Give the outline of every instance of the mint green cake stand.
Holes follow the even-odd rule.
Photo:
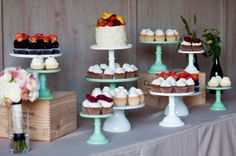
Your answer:
[[[230,87],[212,87],[206,86],[206,89],[211,90],[215,90],[216,92],[216,99],[214,103],[212,105],[210,109],[216,111],[221,111],[226,110],[226,108],[222,102],[221,99],[221,91],[223,90],[227,90],[232,88]]]
[[[87,141],[88,144],[98,145],[105,144],[109,143],[109,139],[105,136],[102,134],[101,127],[101,119],[103,118],[107,118],[112,116],[113,114],[96,115],[93,115],[85,114],[81,112],[80,115],[81,117],[88,118],[93,118],[94,120],[94,131],[93,133]]]
[[[48,70],[38,70],[28,69],[28,71],[37,72],[39,74],[40,80],[39,98],[40,99],[46,100],[50,100],[54,98],[50,91],[47,87],[47,83],[45,82],[47,82],[46,75],[49,74],[56,73],[60,71],[62,69]]]
[[[105,83],[109,83],[109,87],[112,89],[115,89],[116,87],[116,83],[127,82],[137,81],[139,78],[139,77],[128,78],[122,79],[97,79],[86,77],[86,80],[92,82]]]
[[[167,72],[168,70],[166,66],[166,64],[165,66],[162,62],[162,45],[171,44],[176,44],[180,42],[178,41],[165,41],[161,42],[151,41],[140,41],[140,43],[147,44],[152,44],[156,45],[156,59],[154,64],[149,68],[148,73],[153,74],[159,73],[161,72],[165,72],[163,71]]]

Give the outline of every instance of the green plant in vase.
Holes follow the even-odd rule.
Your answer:
[[[216,29],[205,29],[204,32],[203,36],[204,38],[204,46],[206,50],[206,54],[205,52],[206,57],[212,57],[213,63],[213,65],[210,74],[210,78],[214,76],[218,75],[222,77],[223,77],[223,72],[220,64],[220,60],[219,58],[221,54],[221,50],[220,41],[221,43],[220,35],[219,31]]]

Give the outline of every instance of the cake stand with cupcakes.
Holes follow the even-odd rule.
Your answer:
[[[59,57],[63,54],[61,54],[57,35],[52,34],[50,35],[43,35],[42,33],[38,33],[33,36],[30,36],[24,33],[16,33],[16,38],[13,44],[14,44],[14,48],[13,50],[10,54],[10,56],[20,58],[33,58],[31,63],[31,67],[27,69],[38,74],[39,74],[40,80],[39,97],[40,99],[49,100],[53,99],[53,96],[48,88],[46,83],[47,81],[46,75],[49,74],[56,73],[60,71],[59,65],[55,58],[53,57]],[[47,58],[45,62],[44,63],[44,58]]]
[[[107,67],[104,71],[97,65],[89,67],[88,74],[86,78],[87,81],[101,83],[105,83],[109,84],[110,89],[113,90],[116,88],[116,84],[119,83],[130,82],[138,80],[137,69],[135,71],[132,66],[127,64],[121,67],[116,67],[115,58],[115,53],[119,51],[128,49],[132,48],[132,44],[127,44],[127,40],[126,23],[122,17],[118,15],[111,13],[103,12],[102,17],[98,19],[95,30],[96,44],[90,46],[91,49],[96,50],[100,53],[103,51],[108,51],[108,61],[109,63]],[[117,133],[130,131],[131,127],[129,122],[125,115],[124,111],[129,109],[137,109],[142,107],[145,105],[141,105],[137,106],[133,106],[115,107],[113,108],[114,116],[110,117],[104,123],[103,129],[109,132],[113,132]],[[116,123],[116,125],[113,124]]]
[[[184,96],[189,96],[193,94],[194,94],[194,92],[178,93],[170,93],[154,92],[150,91],[149,93],[154,96],[168,96],[169,100],[168,106],[169,108],[169,112],[159,124],[160,126],[165,127],[177,127],[184,126],[185,124],[176,114],[175,105],[176,107],[175,98],[175,97]]]
[[[185,69],[185,71],[191,74],[198,73],[199,73],[199,71],[194,65],[194,54],[200,54],[205,52],[202,47],[202,41],[199,39],[198,38],[184,37],[184,39],[180,44],[180,50],[179,48],[178,53],[184,54],[188,54],[188,65]]]
[[[155,63],[149,68],[148,73],[153,74],[159,73],[162,72],[167,72],[168,70],[168,68],[162,62],[162,47],[163,45],[178,44],[179,42],[179,35],[177,31],[173,29],[167,29],[165,35],[164,33],[161,29],[157,29],[154,34],[150,29],[144,29],[141,31],[140,38],[140,43],[145,44],[149,44],[156,45],[156,50],[155,55],[156,53]]]

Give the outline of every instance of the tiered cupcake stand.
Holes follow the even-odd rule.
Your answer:
[[[82,113],[80,113],[80,116],[86,118],[90,118],[94,119],[94,131],[93,133],[87,141],[88,144],[92,144],[96,145],[105,144],[109,143],[109,139],[105,136],[102,134],[101,125],[101,119],[103,118],[107,118],[112,116],[113,114],[96,115],[90,115]]]
[[[194,54],[199,54],[204,53],[204,50],[198,51],[183,51],[180,49],[179,48],[178,53],[187,54],[188,54],[188,65],[185,69],[185,71],[191,74],[199,73],[199,71],[194,65]]]
[[[230,87],[212,87],[206,86],[206,89],[211,90],[215,90],[216,92],[216,99],[215,101],[212,105],[210,109],[216,111],[221,111],[226,110],[226,108],[222,102],[221,99],[221,91],[224,90],[228,90],[232,88]]]
[[[50,100],[54,98],[52,94],[51,95],[51,91],[47,88],[47,80],[46,76],[47,74],[51,74],[56,73],[60,71],[60,69],[50,70],[34,70],[30,68],[29,67],[28,71],[31,71],[36,73],[39,74],[40,80],[39,97],[39,99],[48,100]],[[61,54],[44,55],[33,55],[27,54],[23,55],[19,54],[10,53],[10,56],[14,57],[23,58],[31,58],[31,59],[37,56],[40,56],[44,58],[47,58],[51,56],[54,57],[59,57],[63,54],[59,53]]]
[[[159,124],[160,126],[165,127],[177,127],[184,126],[185,124],[176,114],[176,103],[175,98],[178,97],[189,96],[194,94],[194,92],[182,93],[166,93],[154,92],[150,91],[150,94],[154,96],[168,96],[169,100],[169,105],[168,103],[169,111],[169,112]]]
[[[147,44],[151,44],[156,45],[156,59],[154,64],[149,68],[148,73],[153,74],[159,73],[161,72],[168,71],[167,67],[162,62],[162,45],[175,44],[179,43],[179,41],[165,41],[161,42],[151,41],[140,41],[140,43]]]
[[[113,107],[114,115],[106,119],[103,126],[103,130],[109,132],[117,133],[130,131],[131,129],[131,125],[125,114],[125,110],[137,109],[141,108],[145,106],[144,104],[139,104],[141,105],[133,106],[117,107]],[[114,47],[105,47],[107,48],[96,46],[98,45],[92,45],[90,48],[94,50],[103,51],[108,51],[108,55],[109,67],[110,68],[114,71],[115,71],[115,52],[117,52],[117,50],[121,50],[133,48],[131,44],[127,44],[126,46]],[[137,81],[139,77],[130,78],[120,79],[97,79],[86,77],[86,80],[91,82],[102,83],[108,83],[110,88],[111,89],[115,89],[117,83],[121,83],[128,82]]]

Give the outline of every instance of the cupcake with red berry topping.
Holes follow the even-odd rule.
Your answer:
[[[89,102],[89,107],[87,107],[87,112],[92,115],[99,115],[101,112],[101,106],[99,102],[98,103],[98,99],[90,95],[86,95],[86,98]]]
[[[14,53],[19,54],[27,54],[27,51],[25,50],[21,50],[19,49],[24,49],[28,48],[29,44],[29,35],[28,35],[24,33],[16,33],[16,39],[14,41],[14,48],[16,48],[16,50],[14,50]]]
[[[108,94],[106,95],[98,95],[97,97],[98,101],[101,105],[101,110],[102,114],[110,114],[114,111],[112,111],[112,107],[114,103],[113,104],[113,100],[112,98],[108,96]]]
[[[193,39],[192,40],[192,51],[199,51],[203,50],[202,47],[202,43],[200,39],[196,38],[195,38]]]
[[[191,37],[184,37],[184,40],[181,42],[180,47],[182,51],[192,51],[192,47],[191,44],[192,40]]]
[[[176,93],[183,93],[187,92],[188,86],[187,88],[186,81],[184,81],[180,79],[180,81],[179,79],[176,83],[175,90]]]
[[[162,82],[160,86],[160,89],[162,93],[171,93],[173,89],[173,88],[169,82],[170,81],[165,80],[163,81]]]

